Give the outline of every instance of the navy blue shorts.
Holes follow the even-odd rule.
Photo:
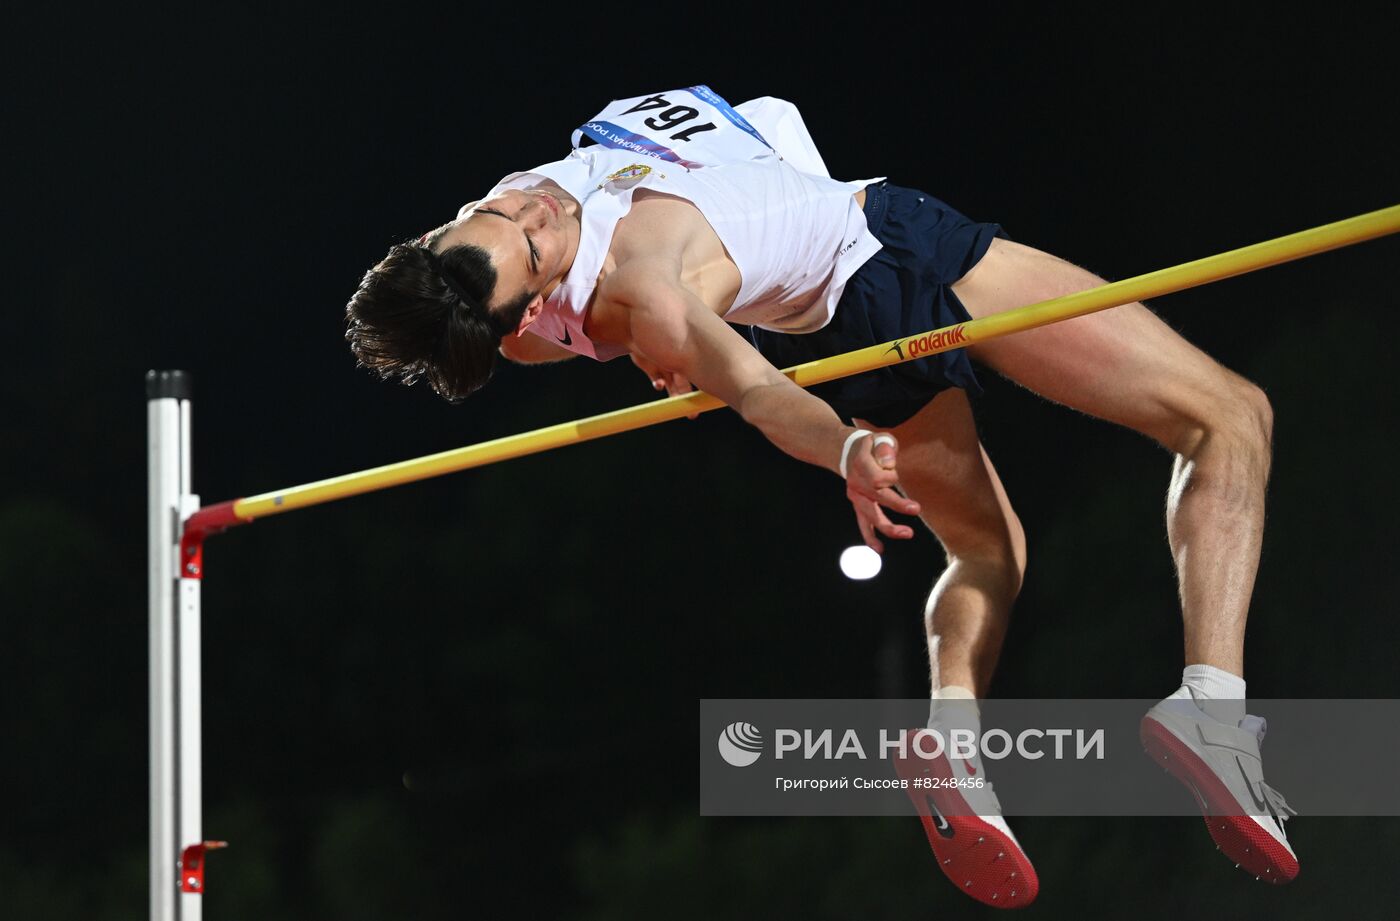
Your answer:
[[[867,187],[864,211],[869,229],[883,246],[848,281],[830,324],[810,334],[784,334],[750,326],[751,341],[770,362],[779,369],[967,321],[971,318],[951,289],[985,254],[994,237],[1006,237],[998,224],[973,222],[951,207],[924,192],[882,183]],[[912,417],[941,391],[957,386],[977,396],[982,390],[963,348],[813,386],[810,391],[830,404],[843,419],[861,418],[883,428],[893,428]]]

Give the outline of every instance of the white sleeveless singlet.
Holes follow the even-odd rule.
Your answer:
[[[575,150],[564,159],[505,177],[490,193],[537,184],[541,177],[555,182],[581,203],[581,240],[569,273],[545,304],[543,313],[528,330],[577,353],[605,361],[626,353],[622,347],[591,342],[583,332],[587,311],[618,220],[630,210],[633,191],[643,187],[689,200],[709,222],[739,270],[742,285],[724,320],[789,333],[812,332],[828,324],[848,278],[880,248],[852,194],[875,180],[841,182],[831,179],[794,105],[767,96],[732,108],[705,86],[616,101],[574,133]],[[579,149],[578,145],[585,136],[599,143]]]

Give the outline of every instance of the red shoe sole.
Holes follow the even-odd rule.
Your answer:
[[[1039,883],[1034,867],[1016,842],[995,827],[974,815],[967,815],[969,807],[956,788],[917,789],[911,786],[906,792],[915,806],[940,869],[959,890],[980,902],[996,908],[1018,908],[1030,905],[1038,894]],[[950,769],[945,758],[928,760],[910,757],[893,759],[899,777],[912,782],[918,777],[949,778]]]
[[[1206,763],[1193,752],[1164,725],[1148,715],[1140,722],[1140,737],[1145,750],[1151,757],[1191,791],[1200,807],[1209,833],[1221,851],[1239,867],[1259,879],[1279,885],[1293,880],[1300,873],[1297,859],[1253,819]]]

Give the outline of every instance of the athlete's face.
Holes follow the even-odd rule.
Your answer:
[[[562,280],[572,262],[579,240],[578,202],[556,185],[547,181],[533,188],[507,190],[472,204],[464,215],[449,225],[447,231],[432,244],[437,253],[458,245],[476,245],[488,251],[497,273],[497,282],[490,309],[495,309],[527,292],[538,295],[527,310],[527,324],[539,313],[538,308]]]

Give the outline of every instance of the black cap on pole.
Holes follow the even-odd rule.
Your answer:
[[[182,400],[192,400],[192,377],[188,372],[181,370],[149,370],[146,375],[146,391],[148,400],[171,398]]]

